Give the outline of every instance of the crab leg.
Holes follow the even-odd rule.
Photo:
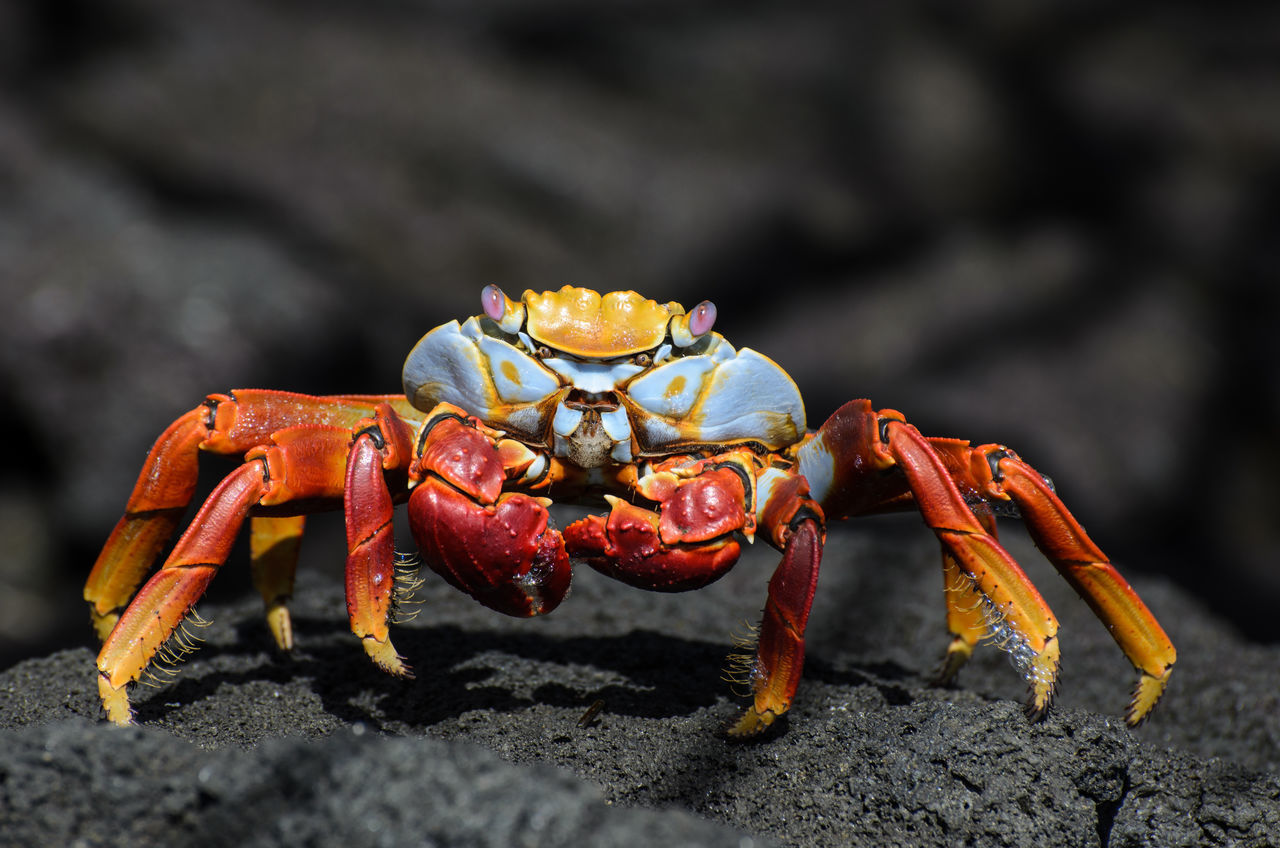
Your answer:
[[[109,720],[118,724],[128,724],[133,720],[125,686],[137,679],[202,595],[216,570],[225,559],[248,509],[267,491],[260,462],[249,462],[225,478],[210,496],[161,569],[144,585],[108,636],[98,658],[99,692]]]
[[[1006,447],[986,445],[973,449],[972,473],[991,498],[1011,499],[1018,505],[1033,541],[1106,626],[1121,649],[1140,674],[1126,713],[1127,724],[1138,725],[1148,716],[1165,690],[1177,652],[1154,616],[1088,535],[1041,475]]]
[[[407,426],[389,405],[380,405],[372,418],[364,421],[353,442],[346,468],[344,495],[348,549],[346,572],[346,595],[351,628],[375,663],[389,673],[401,677],[412,677],[411,671],[391,644],[388,626],[395,582],[393,520],[394,502],[387,478],[390,472],[403,482],[413,455],[412,436]]]
[[[982,526],[967,505],[941,459],[918,430],[886,411],[881,413],[886,440],[878,443],[884,455],[904,470],[926,524],[936,533],[967,577],[985,598],[985,611],[992,619],[990,625],[1032,688],[1027,712],[1035,719],[1043,715],[1052,701],[1059,664],[1056,618],[1020,567]]]
[[[301,539],[305,526],[306,515],[286,516],[263,516],[250,517],[251,576],[255,586],[263,597],[268,626],[278,647],[286,652],[293,649],[293,630],[287,603],[292,594]]]
[[[944,588],[948,630],[952,637],[936,677],[937,684],[945,684],[953,680],[960,669],[969,659],[978,643],[991,634],[983,597],[973,581],[966,576],[947,546],[942,545]],[[977,513],[975,516],[989,535],[995,540],[997,534],[994,515]]]
[[[771,580],[755,656],[745,670],[753,693],[753,704],[728,732],[740,738],[760,733],[788,710],[801,678],[804,655],[804,632],[817,583],[823,542],[821,509],[809,498],[803,478],[769,476],[762,489],[757,486],[758,465],[750,453],[721,454],[713,461],[692,461],[686,457],[675,457],[635,482],[636,492],[656,504],[652,510],[606,495],[611,507],[608,516],[590,515],[565,529],[568,550],[602,573],[641,588],[660,591],[683,591],[699,588],[719,578],[737,561],[741,547],[734,533],[753,538],[759,522],[784,555]],[[757,494],[767,502],[755,509]]]
[[[143,586],[110,633],[98,657],[99,691],[109,719],[119,725],[132,720],[126,686],[140,677],[143,671],[185,618],[227,556],[248,512],[258,505],[269,507],[298,502],[335,501],[342,496],[349,432],[340,428],[297,427],[272,434],[271,444],[248,451],[246,462],[223,480],[208,497],[160,570]]]
[[[185,511],[196,488],[198,445],[208,437],[208,409],[202,405],[180,417],[162,433],[148,455],[125,511],[98,556],[84,588],[84,599],[89,602],[92,622],[100,640],[106,639],[161,548],[167,543]]]
[[[1059,662],[1056,619],[1029,579],[968,506],[942,453],[894,410],[874,411],[867,400],[850,402],[836,411],[812,439],[796,451],[800,468],[827,514],[836,517],[899,508],[913,502],[957,566],[950,574],[971,582],[973,591],[963,588],[962,594],[979,601],[988,632],[1008,652],[1031,687],[1028,714],[1034,718],[1042,716],[1052,700]],[[975,617],[961,622],[962,631],[971,637],[978,631]],[[897,467],[905,477],[905,492],[900,478],[881,473]]]
[[[818,579],[823,545],[823,534],[818,521],[806,516],[791,533],[784,549],[784,556],[769,583],[768,595],[760,629],[756,659],[750,673],[754,699],[752,705],[729,731],[730,736],[745,737],[761,733],[779,716],[788,710],[801,679],[805,649],[804,634]]]
[[[390,395],[312,396],[267,390],[237,390],[230,393],[209,395],[203,403],[180,417],[163,432],[149,452],[122,517],[102,549],[86,583],[84,593],[98,637],[105,640],[161,549],[168,541],[187,508],[196,489],[199,451],[240,456],[257,445],[268,443],[272,432],[303,424],[349,428],[368,415],[378,403],[390,402],[402,411],[410,410],[404,397]]]

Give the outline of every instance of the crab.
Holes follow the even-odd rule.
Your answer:
[[[1054,696],[1059,666],[1058,622],[1033,584],[997,540],[995,515],[1019,512],[1039,549],[1101,619],[1139,675],[1125,718],[1133,726],[1147,718],[1165,689],[1177,653],[1159,623],[1063,504],[1047,479],[1006,446],[924,436],[899,413],[858,399],[842,406],[816,431],[807,430],[801,393],[782,367],[749,348],[736,349],[712,328],[718,311],[706,300],[689,310],[628,291],[603,294],[570,286],[513,300],[492,284],[481,291],[482,314],[434,328],[413,347],[403,367],[403,395],[313,396],[260,389],[214,394],[169,425],[151,449],[125,510],[88,577],[84,595],[103,645],[97,661],[99,691],[108,719],[119,724],[134,720],[127,692],[180,632],[248,518],[252,580],[264,599],[268,626],[281,650],[294,646],[288,606],[306,514],[325,509],[344,510],[347,541],[345,583],[350,626],[373,662],[393,676],[412,676],[389,636],[399,558],[391,533],[394,508],[403,501],[423,562],[450,584],[496,611],[521,618],[549,613],[567,596],[575,563],[639,588],[673,593],[703,587],[725,574],[739,557],[741,543],[762,536],[782,553],[769,585],[754,653],[744,669],[752,703],[727,732],[740,738],[761,733],[788,711],[801,680],[805,634],[829,521],[895,510],[916,509],[941,544],[949,641],[938,678],[949,682],[981,642],[992,641],[1008,652],[1029,686],[1027,713],[1043,717]],[[214,488],[162,565],[138,590],[193,498],[200,452],[243,456],[244,461]],[[596,506],[597,511],[558,530],[550,519],[552,499]]]

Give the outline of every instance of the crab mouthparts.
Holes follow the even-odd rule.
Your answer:
[[[629,419],[616,392],[590,392],[574,389],[562,401],[553,420],[557,454],[582,469],[598,468],[616,462],[625,462],[631,459],[630,435],[631,431]]]

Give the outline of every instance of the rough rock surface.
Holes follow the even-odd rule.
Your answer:
[[[473,312],[482,285],[544,289],[568,282],[720,307],[719,327],[735,342],[767,353],[797,378],[813,425],[854,396],[903,411],[927,433],[1008,443],[1054,478],[1107,552],[1133,568],[1173,575],[1259,640],[1280,638],[1273,610],[1280,598],[1279,470],[1280,362],[1276,187],[1280,166],[1276,14],[1270,3],[1235,5],[1229,15],[1190,1],[1119,12],[1102,3],[885,4],[809,3],[735,5],[652,2],[378,0],[363,4],[231,1],[185,7],[157,0],[26,0],[0,8],[0,295],[7,320],[0,341],[0,439],[11,447],[0,470],[0,665],[79,639],[83,615],[64,599],[116,518],[146,448],[165,424],[212,392],[250,386],[324,392],[396,391],[402,357],[428,327]]]
[[[1280,835],[1280,651],[1251,647],[1163,580],[1139,580],[1137,589],[1165,615],[1172,638],[1186,647],[1165,702],[1148,725],[1132,732],[1119,720],[1132,672],[1089,612],[1041,562],[1017,528],[1004,534],[1013,552],[1029,565],[1063,622],[1065,670],[1057,708],[1040,724],[1025,720],[1016,673],[994,648],[980,652],[956,688],[931,688],[926,681],[943,641],[935,545],[916,521],[887,520],[833,535],[811,624],[806,674],[796,706],[781,728],[759,743],[729,743],[721,733],[740,707],[717,674],[733,647],[729,634],[757,615],[773,556],[762,548],[709,589],[678,597],[639,592],[583,571],[566,605],[544,620],[518,621],[494,615],[431,577],[420,590],[421,614],[394,630],[395,644],[414,663],[417,679],[403,683],[375,671],[347,630],[339,576],[311,566],[294,604],[299,644],[295,657],[272,651],[255,601],[203,607],[205,643],[167,687],[135,689],[140,730],[98,724],[92,653],[80,648],[22,662],[0,678],[0,844],[132,845],[138,838],[181,834],[193,844],[339,844],[540,845],[600,844],[817,845],[1267,846]],[[603,708],[585,728],[578,721],[596,700]],[[244,582],[241,569],[230,569],[222,580]]]

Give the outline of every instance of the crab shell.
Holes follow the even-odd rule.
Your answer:
[[[638,457],[664,455],[702,446],[751,443],[773,451],[797,441],[806,433],[802,396],[791,378],[773,361],[748,347],[738,350],[710,328],[715,309],[704,303],[688,314],[679,303],[660,304],[629,291],[601,295],[589,289],[566,286],[556,292],[525,292],[520,303],[511,301],[495,287],[486,290],[486,314],[438,326],[421,339],[408,356],[403,371],[404,390],[414,406],[427,412],[443,401],[463,408],[489,425],[583,467],[629,462]]]

